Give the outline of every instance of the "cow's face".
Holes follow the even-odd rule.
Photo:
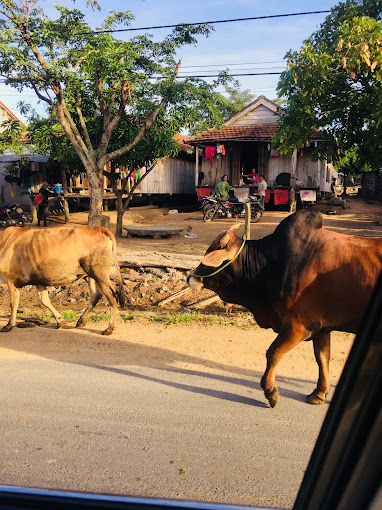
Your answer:
[[[234,258],[240,248],[243,240],[235,234],[234,230],[240,227],[240,224],[236,224],[227,231],[224,231],[216,238],[208,249],[200,264],[196,269],[193,274],[203,276],[211,274],[224,263]],[[188,283],[191,288],[196,290],[200,290],[203,288],[204,284],[202,280],[196,276],[191,275],[188,279]]]

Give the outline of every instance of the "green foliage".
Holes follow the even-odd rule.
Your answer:
[[[361,2],[357,0],[349,0],[336,5],[322,25],[303,45],[298,52],[290,50],[287,54],[289,68],[281,75],[278,87],[279,96],[287,99],[287,106],[281,111],[280,130],[273,142],[281,154],[291,154],[295,147],[299,148],[310,143],[310,133],[312,128],[319,128],[325,140],[313,153],[315,158],[328,156],[337,146],[342,153],[356,147],[358,164],[377,167],[382,165],[382,141],[380,135],[382,127],[382,25],[381,21],[382,1]]]
[[[200,320],[200,316],[195,313],[177,313],[175,314],[170,314],[154,316],[149,319],[154,322],[158,322],[168,324],[187,323],[196,321]]]
[[[359,156],[359,151],[357,146],[355,146],[349,150],[343,151],[339,150],[334,165],[337,172],[341,172],[347,175],[351,175],[360,174],[361,172],[370,171],[372,170],[371,166],[366,163],[361,162]]]
[[[244,108],[255,99],[255,95],[251,93],[248,89],[240,90],[238,82],[234,82],[232,85],[226,84],[225,89],[226,93],[228,93],[228,97],[222,96],[222,111],[224,119],[228,119],[240,111]]]
[[[77,320],[79,315],[72,310],[63,310],[61,313],[64,319],[67,320]]]
[[[25,126],[19,121],[12,119],[8,119],[3,121],[0,126],[1,130],[0,135],[0,154],[3,154],[6,149],[12,150],[14,153],[22,154],[22,145],[23,133],[25,130]]]
[[[91,315],[89,319],[92,322],[101,322],[108,321],[110,318],[110,314],[108,313],[100,313],[102,314]]]
[[[221,125],[223,121],[221,110],[222,100],[214,91],[217,86],[227,84],[231,78],[225,72],[212,84],[193,78],[177,81],[176,77],[180,66],[176,59],[177,52],[185,45],[196,44],[198,36],[208,36],[213,28],[206,25],[192,26],[180,23],[163,41],[156,41],[148,34],[138,35],[126,41],[115,38],[107,30],[128,26],[134,18],[131,12],[110,12],[96,31],[92,31],[81,11],[56,5],[57,17],[51,20],[37,4],[38,0],[14,1],[0,0],[0,73],[8,84],[20,90],[31,89],[48,106],[49,119],[44,121],[34,118],[30,125],[31,137],[41,151],[58,161],[64,161],[71,166],[81,163],[87,172],[93,191],[100,189],[104,167],[109,162],[134,168],[150,164],[157,158],[174,154],[177,148],[172,139],[174,135],[195,125]],[[96,2],[89,0],[86,4],[98,9]],[[91,208],[98,195],[92,191]],[[102,212],[98,198],[98,221]]]

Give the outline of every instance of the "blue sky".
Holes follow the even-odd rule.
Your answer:
[[[215,29],[209,38],[200,37],[197,46],[187,47],[178,52],[182,62],[181,72],[204,74],[208,71],[230,68],[231,73],[266,72],[275,72],[286,68],[283,59],[289,49],[297,50],[305,39],[320,26],[327,14],[315,14],[301,16],[227,23],[213,25]],[[85,12],[89,23],[94,29],[100,24],[109,9],[118,11],[129,10],[136,16],[131,27],[142,27],[173,24],[184,22],[197,22],[324,10],[331,9],[337,2],[333,0],[322,0],[318,2],[298,0],[271,0],[267,2],[259,0],[194,0],[187,2],[176,0],[98,0],[103,10],[99,13],[87,8],[85,0],[77,0],[75,4],[68,0],[40,0],[39,4],[50,17],[55,15],[54,3],[77,8]],[[277,98],[276,87],[279,75],[255,76],[238,77],[242,89],[248,89],[255,95],[264,95],[271,99]],[[33,105],[41,115],[44,111],[43,106],[39,106],[33,93],[28,90],[21,95],[15,90],[0,83],[0,100],[18,116],[17,103],[23,100]],[[164,38],[171,29],[147,30],[157,38]],[[125,39],[142,32],[125,32],[115,35]]]

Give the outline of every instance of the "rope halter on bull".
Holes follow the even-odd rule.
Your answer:
[[[239,249],[232,259],[231,259],[215,271],[207,275],[198,275],[192,272],[187,278],[194,277],[199,278],[202,283],[203,279],[211,277],[217,274],[230,265],[239,255],[243,249],[245,245],[246,241],[250,239],[250,229],[251,211],[250,206],[247,202],[245,205],[245,224],[244,233],[242,239],[242,243]]]

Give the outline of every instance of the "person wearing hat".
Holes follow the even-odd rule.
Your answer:
[[[228,175],[224,174],[221,178],[220,182],[216,184],[213,194],[216,197],[223,201],[228,201],[229,197],[228,191],[234,189],[229,185],[228,180]]]

